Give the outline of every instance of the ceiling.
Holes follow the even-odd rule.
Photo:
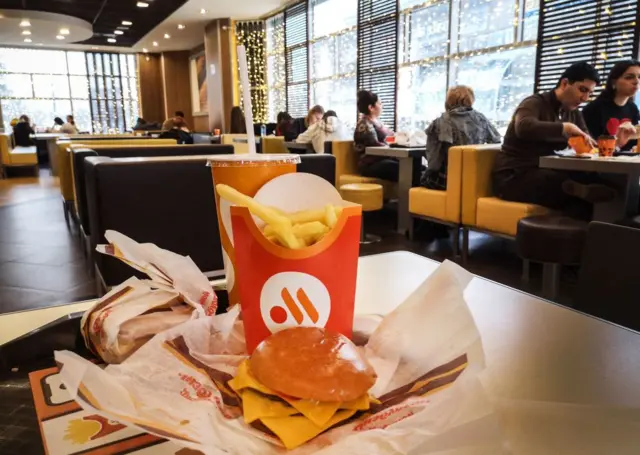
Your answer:
[[[136,6],[138,0],[0,0],[0,45],[18,45],[31,46],[41,43],[26,44],[22,42],[20,34],[21,30],[1,16],[3,12],[15,19],[16,15],[29,19],[36,11],[62,14],[80,19],[93,26],[93,36],[87,39],[87,35],[78,34],[75,40],[72,32],[64,42],[57,41],[54,34],[48,39],[48,32],[43,38],[42,46],[71,49],[130,50],[155,52],[191,49],[203,43],[204,28],[209,21],[219,18],[229,18],[242,20],[257,18],[281,6],[285,0],[144,0],[150,5],[144,9]],[[49,24],[52,29],[69,26],[63,20],[58,24]],[[130,21],[133,25],[127,26],[122,24],[123,21]],[[116,39],[115,43],[108,42],[107,39]],[[122,31],[122,34],[115,35],[116,30]]]

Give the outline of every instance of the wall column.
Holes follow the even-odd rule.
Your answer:
[[[232,51],[231,47],[233,30],[230,19],[216,19],[208,24],[205,29],[205,51],[207,66],[208,103],[209,117],[209,126],[211,131],[217,128],[227,133],[230,126],[230,112],[233,105],[233,70]]]

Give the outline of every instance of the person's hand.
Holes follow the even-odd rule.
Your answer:
[[[578,127],[578,126],[574,124],[566,121],[563,125],[563,132],[565,136],[570,137],[580,136],[584,137],[587,141],[592,147],[596,147],[597,145],[596,141],[592,138],[585,132]]]
[[[628,123],[623,123],[619,128],[617,134],[617,145],[620,147],[624,147],[631,139],[636,133],[636,129],[632,124]]]

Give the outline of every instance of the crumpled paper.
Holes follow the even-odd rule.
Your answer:
[[[372,392],[382,403],[363,416],[325,433],[289,453],[297,455],[316,453],[324,455],[345,454],[401,454],[494,455],[506,452],[497,418],[477,378],[485,363],[480,337],[462,294],[472,276],[453,263],[445,262],[402,304],[375,325],[376,317],[357,317],[354,326],[355,337],[368,340],[363,350],[379,377]],[[245,357],[244,337],[237,306],[228,313],[190,321],[156,336],[122,364],[108,366],[104,370],[70,352],[55,352],[56,361],[62,366],[61,378],[72,396],[85,408],[111,419],[140,428],[206,454],[279,454],[287,452],[268,435],[244,423],[238,398],[225,385]]]

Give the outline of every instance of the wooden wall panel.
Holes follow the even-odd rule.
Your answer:
[[[193,130],[197,132],[210,132],[213,130],[210,130],[209,125],[209,116],[207,115],[200,115],[198,116],[194,116],[193,119]]]
[[[184,111],[186,123],[193,128],[192,105],[190,87],[190,78],[189,63],[190,51],[175,51],[162,53],[162,68],[164,96],[164,108],[165,118],[173,116],[176,111]]]
[[[165,119],[164,98],[161,64],[161,58],[160,54],[137,54],[138,66],[140,94],[140,101],[141,117],[150,122],[158,122],[162,123]]]
[[[230,19],[218,19],[209,23],[205,29],[205,52],[207,63],[207,74],[209,118],[209,131],[218,128],[224,132],[228,130],[230,125],[230,112],[233,105],[233,70],[231,46],[231,36],[233,32]]]

